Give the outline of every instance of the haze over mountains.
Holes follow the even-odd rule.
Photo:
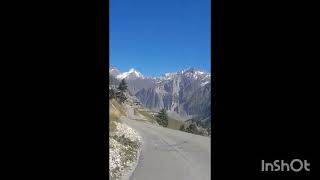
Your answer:
[[[194,121],[201,122],[207,126],[211,124],[211,75],[210,73],[193,68],[189,68],[181,71],[175,72],[167,73],[160,77],[145,77],[137,70],[132,68],[127,72],[122,72],[114,66],[110,66],[109,72],[110,76],[110,84],[111,80],[116,83],[122,79],[125,79],[128,84],[129,93],[137,98],[146,108],[157,111],[163,108],[167,110],[170,115],[182,120],[192,119]]]

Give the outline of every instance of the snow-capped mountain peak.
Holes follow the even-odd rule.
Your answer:
[[[132,68],[127,72],[125,72],[117,75],[116,78],[119,79],[135,79],[139,78],[144,79],[144,77],[140,72],[133,68]]]
[[[172,73],[165,73],[163,78],[162,76],[162,79],[169,80],[174,78],[174,77],[178,74],[174,72]]]
[[[114,76],[116,76],[120,74],[119,68],[118,70],[116,67],[112,66],[110,66],[109,71],[110,74]]]
[[[194,68],[188,68],[186,69],[185,69],[179,72],[182,75],[189,78],[196,79],[201,79],[208,78],[208,75],[211,74],[204,71],[199,70]]]

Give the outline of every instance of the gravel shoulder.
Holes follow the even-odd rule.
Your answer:
[[[109,167],[110,177],[112,180],[116,180],[120,179],[125,180],[129,179],[137,164],[139,157],[142,144],[141,139],[138,133],[126,124],[119,123],[115,123],[116,127],[115,131],[109,135],[109,142],[110,146],[109,153]]]

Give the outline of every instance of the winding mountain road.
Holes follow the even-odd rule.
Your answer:
[[[128,117],[122,118],[122,121],[130,126],[138,132],[142,138],[143,145],[138,163],[136,168],[130,177],[130,180],[205,180],[209,180],[211,176],[211,155],[210,138],[179,131],[157,126],[152,124],[137,120],[135,120],[133,109],[129,107],[128,110]]]

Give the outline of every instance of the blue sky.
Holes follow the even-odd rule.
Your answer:
[[[210,0],[110,0],[110,64],[116,66],[122,71],[126,71],[130,68],[136,68],[143,74],[147,76],[158,76],[168,72],[172,72],[189,67],[199,68],[210,72],[210,58],[211,54],[210,41],[211,26],[210,13]]]

